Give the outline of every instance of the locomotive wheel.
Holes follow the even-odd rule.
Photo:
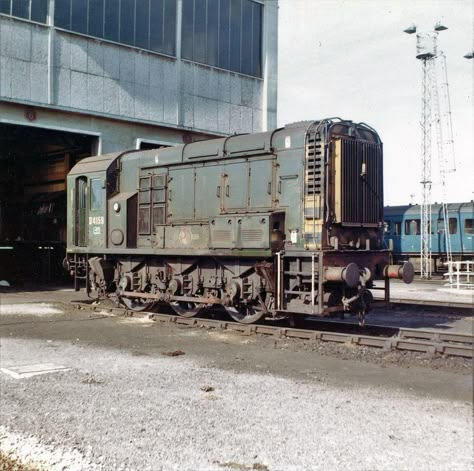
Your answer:
[[[175,301],[169,303],[170,306],[175,313],[182,317],[191,318],[189,317],[194,317],[201,313],[205,310],[205,305],[192,302]]]
[[[265,316],[266,312],[263,308],[257,305],[247,305],[241,304],[238,308],[234,307],[227,307],[225,308],[227,312],[235,321],[246,324],[256,323]]]
[[[130,310],[137,312],[147,311],[152,309],[155,303],[154,301],[150,302],[143,298],[132,298],[121,296],[120,301]]]

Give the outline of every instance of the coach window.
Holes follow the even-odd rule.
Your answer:
[[[456,234],[457,232],[457,218],[449,218],[449,233],[452,234]]]
[[[470,218],[466,218],[464,222],[464,233],[467,234],[474,234],[474,219]]]
[[[411,219],[413,220],[409,220],[405,221],[405,234],[408,235],[419,235],[420,233],[420,220],[418,219]]]
[[[101,210],[103,205],[103,186],[101,178],[96,178],[91,180],[91,192],[90,207],[92,211]]]

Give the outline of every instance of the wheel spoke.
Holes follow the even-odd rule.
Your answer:
[[[121,295],[120,300],[128,309],[137,312],[147,311],[152,309],[155,303],[154,301],[150,301],[146,299],[142,298],[134,298],[122,296]]]
[[[225,308],[227,312],[235,321],[246,324],[256,323],[265,316],[266,312],[261,306],[247,305],[242,304],[237,307],[227,307]]]
[[[205,305],[192,302],[186,302],[174,301],[169,304],[173,311],[178,315],[184,317],[194,317],[201,313],[205,310]]]

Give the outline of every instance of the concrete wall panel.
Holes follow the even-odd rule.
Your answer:
[[[88,105],[87,100],[87,82],[88,76],[86,73],[71,71],[71,107],[79,109],[86,110]]]
[[[181,67],[182,81],[182,88],[181,92],[184,94],[194,95],[194,76],[193,65],[187,62],[184,62]]]
[[[217,99],[222,102],[230,103],[230,73],[226,73],[222,71],[222,72],[218,73],[218,79],[217,77],[218,82],[217,87]]]
[[[120,48],[116,46],[104,43],[100,46],[102,46],[104,53],[104,76],[114,79],[120,79]]]
[[[150,89],[149,115],[149,119],[152,121],[161,122],[165,122],[164,115],[164,96],[162,87],[155,87],[151,86]]]
[[[103,102],[104,95],[103,86],[104,82],[104,78],[100,76],[92,75],[88,75],[87,82],[87,109],[98,112],[104,112],[104,100]]]
[[[55,98],[54,101],[61,104],[66,107],[71,107],[71,73],[70,69],[59,68],[55,68],[54,71],[55,76],[54,87],[54,94]]]
[[[31,90],[30,83],[30,67],[31,63],[22,60],[12,59],[11,62],[11,72],[12,76],[11,87],[11,97],[21,100],[30,100],[31,95],[30,90]]]
[[[223,133],[228,134],[230,133],[230,104],[223,102],[218,102],[218,127]]]
[[[12,58],[27,61],[31,61],[31,26],[25,23],[12,21],[11,26],[9,30],[9,37],[11,44],[10,52]]]
[[[93,75],[104,76],[104,53],[105,51],[103,45],[97,41],[91,41],[93,40],[87,42],[87,73]]]
[[[7,98],[11,98],[12,92],[11,88],[12,74],[12,59],[9,57],[0,56],[0,95]]]
[[[246,132],[245,128],[242,127],[241,118],[240,106],[232,104],[230,104],[230,121],[229,125],[230,133],[241,133]]]
[[[193,95],[197,97],[201,97],[205,98],[209,97],[210,83],[209,84],[210,74],[210,69],[204,67],[194,66],[194,86]]]
[[[136,53],[135,56],[135,80],[134,80],[136,84],[144,85],[148,86],[150,83],[150,78],[149,55],[145,53]]]
[[[134,116],[134,97],[135,87],[133,82],[124,81],[120,81],[120,114],[125,117]]]
[[[104,77],[103,87],[104,97],[104,111],[110,114],[115,115],[120,115],[120,87],[118,81],[110,79],[111,78]]]
[[[252,131],[255,132],[261,132],[262,126],[262,111],[260,110],[254,110],[252,116]]]
[[[134,92],[135,99],[135,117],[145,120],[149,120],[150,100],[150,87],[146,85],[142,85],[135,83],[135,94]]]
[[[57,31],[54,35],[54,51],[53,55],[54,65],[66,69],[70,69],[70,55],[71,51],[70,44],[70,39],[69,35],[63,34]]]
[[[48,67],[46,64],[36,63],[31,63],[30,70],[30,77],[31,97],[34,97],[37,102],[44,104],[48,104]]]
[[[88,71],[88,59],[87,55],[88,51],[88,40],[82,37],[78,37],[73,39],[71,37],[70,46],[70,66],[71,70],[87,73]]]
[[[5,18],[0,17],[0,56],[5,57],[11,58],[12,54],[11,50],[13,44],[11,40],[11,35],[10,31],[11,27],[11,21]]]
[[[135,62],[134,53],[136,52],[126,48],[121,47],[119,56],[120,72],[120,81],[134,82],[135,76]]]
[[[48,63],[48,30],[45,28],[39,26],[35,26],[32,30],[31,55],[31,61],[37,63],[47,65]]]
[[[163,69],[163,81],[166,89],[171,90],[178,90],[177,79],[177,72],[176,61],[169,59],[158,59],[157,57],[153,57],[153,61],[160,63]]]
[[[183,95],[182,105],[183,125],[187,127],[194,127],[194,97],[191,95]]]
[[[164,118],[163,122],[175,125],[178,125],[178,95],[177,91],[173,90],[165,90],[164,97]]]
[[[164,90],[164,72],[165,68],[164,65],[165,63],[161,61],[150,60],[149,67],[150,65],[150,86],[154,88],[158,87]]]
[[[230,74],[230,102],[235,105],[240,105],[242,102],[242,88],[241,86],[242,82],[241,77],[235,74]]]
[[[194,97],[194,123],[195,127],[202,129],[208,129],[212,131],[218,131],[218,110],[217,101],[199,97]]]

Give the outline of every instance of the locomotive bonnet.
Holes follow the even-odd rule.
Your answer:
[[[87,290],[100,298],[108,297],[134,310],[150,309],[156,304],[165,304],[179,315],[191,317],[210,309],[224,310],[238,322],[251,323],[264,318],[278,319],[299,314],[324,315],[347,311],[363,316],[373,300],[370,290],[376,280],[384,280],[385,301],[389,294],[389,278],[400,278],[409,283],[413,278],[413,266],[409,263],[394,266],[383,239],[383,145],[376,131],[365,124],[333,118],[291,124],[271,132],[233,136],[146,151],[136,150],[88,158],[79,162],[68,175],[68,233],[66,266],[74,277],[76,289],[84,282]]]

